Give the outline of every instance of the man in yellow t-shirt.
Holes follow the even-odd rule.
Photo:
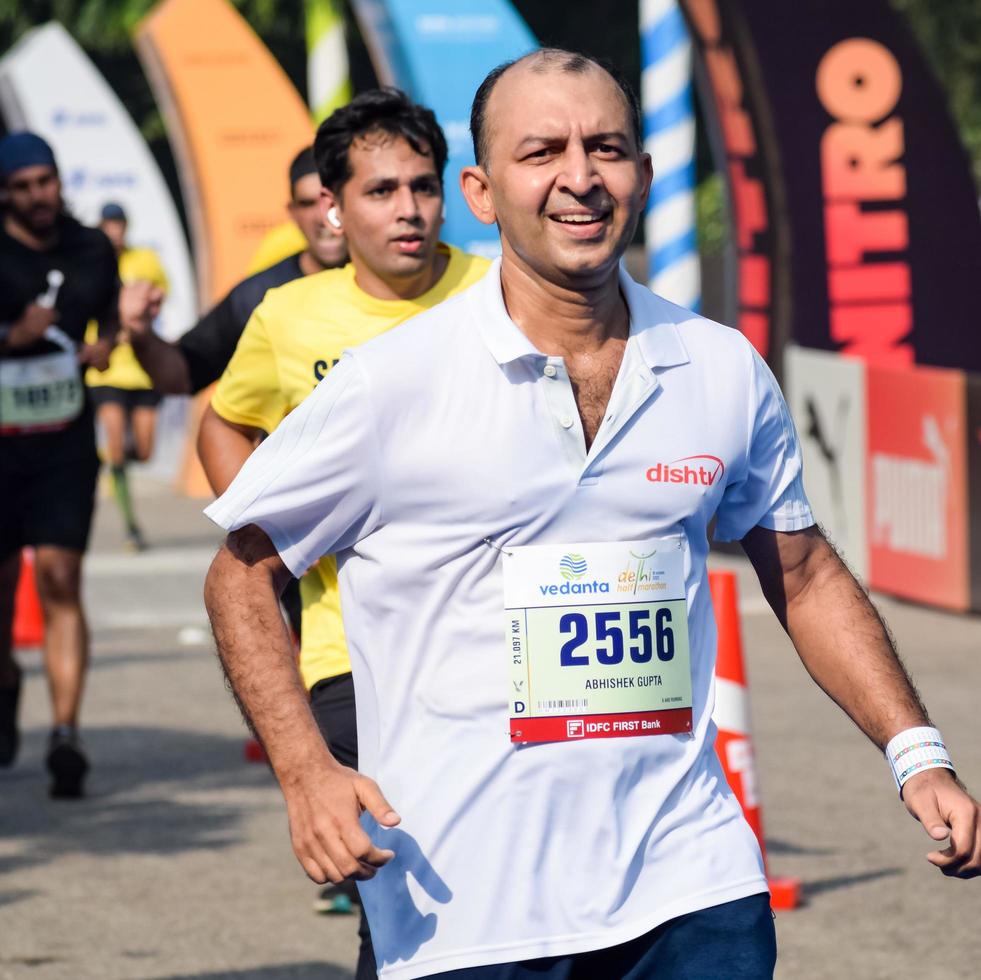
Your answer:
[[[105,437],[105,455],[109,465],[114,494],[126,525],[127,543],[133,550],[143,550],[145,543],[135,518],[126,471],[128,434],[133,444],[129,456],[141,462],[149,459],[153,451],[159,394],[153,390],[151,380],[140,365],[129,343],[122,342],[111,351],[107,370],[88,369],[85,379]],[[104,205],[99,226],[112,243],[118,258],[120,279],[123,283],[148,282],[166,294],[168,287],[167,279],[157,254],[148,248],[131,248],[126,244],[127,216],[120,204],[111,202]],[[86,340],[93,341],[98,328],[94,322],[89,324]]]
[[[482,277],[490,263],[439,242],[443,204],[443,173],[447,153],[445,139],[431,111],[411,103],[402,93],[390,89],[365,92],[327,119],[319,128],[314,149],[324,192],[325,219],[338,235],[346,234],[351,261],[347,266],[318,273],[269,291],[249,321],[202,422],[197,448],[215,492],[223,492],[253,449],[257,437],[274,429],[336,364],[344,349],[371,339],[473,284]],[[345,765],[358,766],[353,688],[345,643],[334,556],[326,556],[301,579],[302,617],[300,669],[314,715],[334,755]],[[357,977],[376,976],[370,946],[363,942]]]

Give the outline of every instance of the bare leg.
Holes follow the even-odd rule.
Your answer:
[[[135,454],[138,461],[143,462],[149,460],[153,453],[157,413],[157,409],[152,407],[138,407],[133,409],[130,420],[133,434]]]
[[[97,415],[99,423],[103,430],[105,438],[105,452],[107,461],[111,467],[119,467],[125,463],[126,412],[122,405],[109,401],[98,406]]]
[[[71,549],[43,544],[36,549],[36,567],[38,591],[45,618],[45,634],[44,655],[51,699],[54,726],[76,727],[89,655],[89,641],[87,625],[82,607],[80,586],[82,553]]]
[[[17,683],[18,671],[13,659],[12,638],[14,603],[20,568],[20,552],[16,551],[0,561],[0,688],[11,688]]]
[[[19,573],[20,551],[16,551],[0,561],[0,767],[8,767],[15,761],[19,746],[19,735],[17,727],[17,719],[20,691],[20,671],[13,658],[12,643],[12,631],[16,589]]]
[[[106,445],[105,450],[110,469],[113,493],[125,525],[130,545],[138,550],[143,547],[132,504],[126,469],[126,441],[127,413],[123,406],[117,403],[109,402],[98,406],[98,418],[104,430]]]

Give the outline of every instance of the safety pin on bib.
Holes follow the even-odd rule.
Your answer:
[[[509,557],[513,557],[513,552],[503,549],[492,542],[490,538],[485,537],[482,542],[492,549],[497,551],[503,555]]]

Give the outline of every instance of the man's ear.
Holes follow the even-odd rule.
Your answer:
[[[652,184],[653,176],[653,164],[651,155],[645,152],[641,154],[640,162],[643,176],[643,182],[642,206],[645,213]]]
[[[325,225],[336,238],[344,236],[340,198],[328,189],[322,186],[319,203],[320,215]]]
[[[460,172],[460,184],[461,190],[470,210],[479,221],[487,225],[495,224],[497,219],[492,192],[487,175],[482,167],[474,165],[465,167]]]

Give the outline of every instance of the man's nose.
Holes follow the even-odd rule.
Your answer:
[[[591,156],[581,143],[570,143],[566,148],[562,158],[562,166],[557,181],[559,188],[578,197],[583,197],[596,187],[600,185],[601,181]]]
[[[420,211],[417,196],[411,187],[403,186],[397,192],[396,200],[397,206],[397,217],[404,220],[415,221],[420,217]]]

